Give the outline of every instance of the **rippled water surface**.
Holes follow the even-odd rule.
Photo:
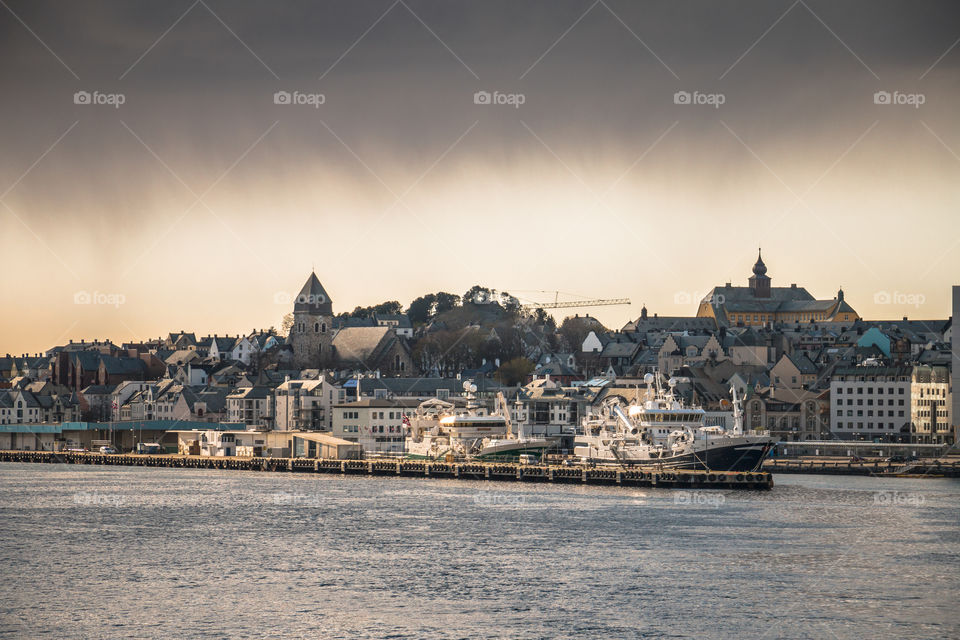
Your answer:
[[[958,638],[960,595],[960,482],[953,480],[802,476],[778,476],[771,492],[701,492],[458,481],[190,470],[1,464],[0,473],[0,635],[7,637],[435,637]]]

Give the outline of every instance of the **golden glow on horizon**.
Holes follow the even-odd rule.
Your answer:
[[[289,162],[273,166],[268,177],[256,173],[269,164],[255,154],[184,215],[196,199],[147,157],[140,175],[130,172],[123,191],[93,193],[66,173],[37,170],[30,177],[32,188],[14,191],[7,200],[30,230],[10,214],[0,215],[0,251],[21,275],[4,278],[0,353],[38,352],[72,339],[110,338],[118,343],[182,330],[233,334],[278,325],[290,306],[273,300],[297,293],[312,265],[332,297],[336,313],[394,298],[406,305],[416,296],[442,289],[459,294],[476,283],[534,300],[549,300],[553,290],[600,298],[631,297],[634,306],[569,310],[593,315],[613,329],[638,316],[641,304],[659,315],[695,315],[698,300],[715,284],[745,284],[760,243],[774,286],[804,285],[817,298],[832,298],[842,285],[848,301],[864,318],[948,318],[950,286],[960,271],[960,257],[954,249],[958,196],[933,146],[891,166],[876,160],[878,141],[864,142],[797,204],[793,194],[753,159],[738,153],[735,174],[724,164],[722,180],[706,161],[689,165],[651,156],[609,189],[636,158],[615,155],[604,165],[589,165],[573,155],[563,159],[576,177],[542,148],[507,164],[450,158],[425,177],[399,202],[378,180],[354,166]],[[799,195],[824,169],[823,153],[814,160],[782,162],[782,178]],[[383,174],[392,192],[402,195],[430,163],[425,161],[403,173]],[[201,194],[223,169],[190,172],[193,191]],[[74,304],[77,292],[89,292],[94,304]],[[891,293],[892,304],[876,304],[875,294]],[[58,187],[38,192],[45,179]],[[743,152],[734,140],[726,152]]]

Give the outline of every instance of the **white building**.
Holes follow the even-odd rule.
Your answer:
[[[365,452],[402,452],[404,448],[404,436],[402,424],[404,414],[410,415],[420,403],[419,399],[365,399],[358,401],[335,404],[333,410],[332,436],[361,444]]]
[[[909,439],[911,415],[911,374],[909,368],[899,367],[860,366],[851,368],[837,369],[830,382],[831,430],[836,438],[849,440],[865,440],[893,442]]]
[[[316,430],[330,431],[332,427],[332,407],[336,403],[345,401],[345,391],[321,377],[316,380],[287,380],[274,390],[274,402],[275,424],[277,429]]]
[[[923,365],[914,367],[911,378],[911,442],[921,444],[954,444],[954,439],[951,418],[951,407],[950,374],[946,366],[927,366]]]
[[[226,402],[228,422],[241,423],[248,426],[259,426],[272,427],[274,418],[273,409],[273,395],[269,387],[258,386],[240,388],[226,397]]]

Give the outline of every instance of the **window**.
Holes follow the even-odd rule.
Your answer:
[[[320,329],[319,323],[315,323],[314,328],[315,333],[319,333],[319,329]]]

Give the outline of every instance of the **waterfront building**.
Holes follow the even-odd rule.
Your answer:
[[[860,366],[835,369],[830,384],[830,401],[831,431],[835,438],[854,440],[870,440],[890,442],[906,441],[910,439],[911,409],[911,370],[906,367]]]
[[[337,438],[360,444],[365,452],[386,452],[401,453],[404,449],[403,416],[412,414],[421,401],[420,399],[371,399],[367,398],[357,401],[334,404],[333,412],[332,435]]]
[[[954,444],[954,438],[951,419],[951,405],[950,374],[947,367],[921,365],[913,368],[911,379],[911,423],[910,427],[911,442],[925,444]]]
[[[314,380],[286,380],[274,390],[274,400],[275,424],[277,429],[308,431],[330,431],[332,427],[332,407],[334,403],[343,401],[345,396],[343,389],[322,377]]]
[[[225,397],[226,401],[228,421],[232,423],[241,423],[248,426],[260,426],[269,428],[273,426],[273,392],[269,387],[261,385],[239,388]]]
[[[951,380],[951,393],[952,399],[951,422],[953,426],[954,442],[960,437],[960,393],[952,393],[952,379],[960,370],[960,341],[957,337],[955,329],[955,324],[960,317],[960,286],[952,286],[952,316],[949,331],[951,345],[952,359],[951,369],[952,373]]]

